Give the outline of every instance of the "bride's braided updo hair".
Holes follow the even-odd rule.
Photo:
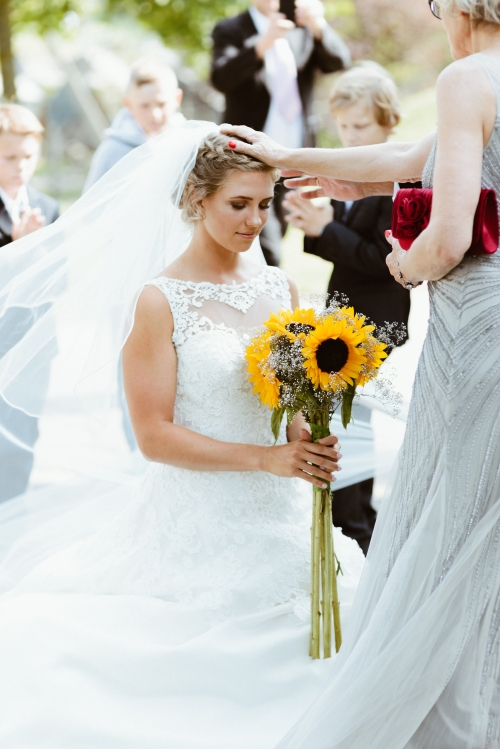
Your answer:
[[[187,179],[180,203],[185,221],[191,223],[204,218],[200,203],[205,198],[210,196],[216,192],[223,186],[232,171],[269,173],[275,182],[279,179],[279,170],[269,166],[245,154],[236,152],[228,146],[229,138],[218,133],[213,133],[208,136],[199,148],[195,165]]]
[[[461,12],[465,13],[470,16],[472,20],[480,23],[483,22],[495,24],[500,24],[500,0],[440,0],[441,7],[450,14]]]

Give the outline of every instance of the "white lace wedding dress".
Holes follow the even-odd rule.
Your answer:
[[[114,517],[104,496],[92,496],[88,505],[68,496],[57,515],[21,536],[7,555],[0,580],[7,590],[0,598],[0,746],[11,749],[272,749],[325,686],[332,661],[313,662],[308,655],[309,617],[310,484],[259,473],[198,472],[152,463],[138,491],[130,498],[125,489],[114,498]],[[175,421],[197,432],[225,441],[271,445],[270,412],[252,392],[245,365],[245,332],[291,301],[288,284],[282,271],[268,267],[247,283],[233,286],[183,282],[162,277],[151,282],[168,297],[175,323],[174,341],[178,357]],[[342,614],[345,622],[364,561],[357,544],[336,531],[335,539],[344,574],[339,579]],[[87,515],[98,512],[102,500],[102,527],[86,535]]]

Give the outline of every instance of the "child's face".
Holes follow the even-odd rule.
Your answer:
[[[19,135],[7,132],[0,135],[0,186],[12,197],[16,197],[20,187],[27,184],[31,179],[35,171],[38,162],[40,150],[40,139],[33,135]]]
[[[382,126],[376,120],[373,106],[370,100],[363,99],[350,106],[337,110],[334,115],[334,120],[336,124],[341,142],[346,147],[370,145],[378,144],[386,142],[392,130],[391,126]]]
[[[155,136],[164,131],[168,124],[169,119],[178,109],[182,99],[182,90],[164,86],[160,83],[153,83],[134,88],[127,94],[124,101],[133,116],[149,137]]]

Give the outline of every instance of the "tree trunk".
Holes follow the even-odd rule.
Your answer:
[[[16,94],[14,68],[14,61],[12,52],[11,41],[10,10],[10,4],[9,0],[0,0],[0,60],[4,94],[4,98],[9,101],[16,100]]]

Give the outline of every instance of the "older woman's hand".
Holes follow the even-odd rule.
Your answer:
[[[234,140],[229,140],[229,146],[238,152],[244,153],[253,157],[271,166],[278,167],[285,166],[287,158],[288,151],[263,133],[246,126],[235,126],[228,124],[224,124],[220,126],[220,132],[229,137],[234,137]]]
[[[392,247],[392,252],[386,257],[386,263],[391,274],[398,283],[407,289],[414,286],[420,285],[421,281],[410,284],[404,273],[404,269],[402,269],[402,264],[408,254],[403,250],[398,240],[394,238],[391,231],[386,231],[385,235],[388,242]]]

